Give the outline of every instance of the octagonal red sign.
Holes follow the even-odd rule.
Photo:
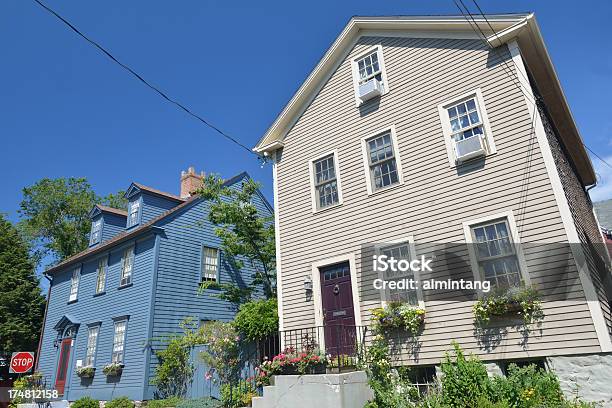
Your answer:
[[[34,365],[34,352],[13,352],[11,360],[9,370],[10,373],[16,373],[20,374],[27,373],[31,371]]]

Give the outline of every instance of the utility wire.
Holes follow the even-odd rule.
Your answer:
[[[133,69],[120,61],[98,43],[87,36],[66,19],[39,0],[33,0],[40,6],[58,19],[78,35],[92,45],[125,70],[164,99],[177,107],[196,119],[222,136],[248,152],[255,155],[262,160],[262,158],[245,145],[196,113],[178,101],[168,95],[160,89],[145,79]]]
[[[494,29],[476,0],[471,0],[477,8],[480,13],[497,40],[501,43],[501,41],[497,33]],[[612,169],[612,164],[609,163],[590,148],[584,143],[580,137],[579,139],[584,148],[586,149],[598,159]],[[465,5],[464,5],[462,0],[458,0],[465,6],[467,12],[471,15],[471,14]],[[478,26],[474,20],[474,22],[482,34],[482,32]],[[456,0],[454,0],[457,7],[459,7],[456,2]],[[528,95],[524,92],[522,93],[526,96]],[[524,75],[521,71],[520,74],[524,76]],[[524,79],[527,81],[529,80],[526,78]],[[523,91],[521,86],[521,91]]]

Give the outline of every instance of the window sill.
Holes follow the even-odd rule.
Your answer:
[[[106,294],[106,291],[100,291],[102,292],[94,293],[93,297],[98,297],[103,295]]]
[[[77,299],[73,299],[75,300],[70,300],[66,303],[68,304],[72,304],[77,302],[79,300]]]
[[[343,203],[341,202],[339,202],[339,203],[321,208],[313,210],[313,214],[317,214],[329,211],[336,208],[341,207]]]
[[[130,283],[123,285],[119,286],[118,289],[119,290],[131,287],[132,285],[133,287],[133,283],[131,281]]]
[[[368,196],[372,196],[384,193],[385,192],[396,189],[403,186],[404,185],[403,181],[389,186],[384,187],[374,191],[368,192]]]

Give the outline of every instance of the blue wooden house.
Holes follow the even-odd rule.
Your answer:
[[[236,271],[220,249],[220,241],[207,218],[211,202],[190,193],[201,183],[204,174],[196,174],[192,167],[181,175],[181,196],[176,196],[133,182],[127,190],[128,210],[124,211],[97,205],[90,212],[92,224],[89,248],[46,271],[51,280],[48,303],[37,365],[51,387],[58,389],[64,400],[73,401],[83,396],[89,396],[101,400],[110,400],[121,395],[134,400],[148,400],[154,397],[155,387],[150,384],[157,361],[152,349],[155,339],[182,331],[179,325],[187,316],[201,322],[216,320],[229,321],[236,312],[229,303],[211,295],[214,289],[198,292],[202,281],[248,283],[253,273],[247,266]],[[260,193],[253,202],[262,216],[271,216],[274,210]],[[239,189],[249,176],[243,173],[226,181],[225,186]],[[121,375],[107,376],[102,371],[103,367],[114,362],[122,367]],[[77,369],[91,366],[96,370],[92,378],[83,378],[77,375]],[[192,397],[201,396],[205,391],[201,385],[190,390]]]

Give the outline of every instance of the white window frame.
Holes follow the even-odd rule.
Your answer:
[[[311,195],[312,212],[314,213],[324,211],[342,205],[343,202],[342,191],[340,169],[339,170],[338,151],[334,150],[321,155],[309,161],[309,171]],[[334,161],[334,169],[336,177],[336,181],[338,194],[338,202],[334,204],[324,207],[319,207],[319,206],[315,184],[315,162],[316,162],[329,156],[332,156]]]
[[[127,328],[128,319],[121,319],[114,322],[113,340],[112,347],[111,362],[116,363],[123,364],[125,357],[125,348]],[[118,327],[123,323],[123,331],[121,339],[118,338]],[[121,348],[120,351],[116,351],[116,350],[120,344]],[[120,358],[115,358],[116,354],[120,356]]]
[[[123,250],[123,253],[121,265],[120,278],[119,287],[123,287],[131,284],[134,269],[135,259],[135,245],[131,245]],[[128,259],[130,260],[130,265],[129,274],[126,267]],[[126,282],[123,281],[126,280]]]
[[[72,277],[71,275],[70,283],[69,302],[74,302],[78,300],[78,293],[80,281],[81,267],[82,266],[77,266],[79,267],[74,268],[72,272]]]
[[[515,249],[516,256],[519,264],[521,278],[525,285],[530,285],[531,281],[525,258],[520,243],[520,239],[515,218],[512,210],[488,215],[477,219],[473,219],[463,222],[464,236],[467,244],[471,267],[475,281],[483,281],[485,276],[481,276],[478,258],[474,247],[474,243],[472,232],[472,227],[498,220],[506,220],[508,225]],[[477,295],[482,296],[483,294],[480,290]]]
[[[128,206],[127,223],[127,228],[130,228],[140,223],[140,214],[142,206],[141,199],[139,198],[130,202]],[[133,221],[132,219],[132,215],[135,214]],[[132,209],[136,208],[135,213]]]
[[[381,72],[381,75],[383,91],[381,97],[389,92],[389,85],[387,77],[383,53],[382,45],[378,44],[368,48],[368,49],[352,59],[352,72],[353,84],[356,107],[359,107],[363,103],[359,97],[359,76],[358,61],[363,58],[374,52],[377,52],[378,61]]]
[[[414,236],[410,234],[403,238],[384,242],[375,246],[374,251],[376,255],[381,255],[384,248],[406,244],[408,244],[409,254],[412,259],[416,259],[416,250],[414,242]],[[422,287],[422,280],[418,271],[413,271],[414,279],[419,282],[416,290],[417,300],[418,304],[412,306],[424,309],[425,305],[421,285]],[[388,303],[385,296],[381,296],[381,304],[384,308]],[[383,271],[378,271],[378,275],[379,279],[384,280],[385,278]]]
[[[106,256],[100,259],[99,257],[96,272],[96,281],[95,294],[100,294],[105,292],[106,283],[106,279],[108,272],[108,257]]]
[[[101,216],[98,220],[92,221],[92,223],[90,235],[90,240],[89,244],[90,246],[98,243],[101,241],[102,227],[102,220]],[[98,234],[97,235],[97,237],[94,241],[94,233]],[[98,226],[96,231],[95,227]]]
[[[220,252],[218,248],[206,245],[201,245],[201,252],[200,275],[200,282],[219,282]],[[206,260],[207,258],[205,253],[207,249],[214,250],[216,253],[216,262],[215,267],[216,265],[215,277],[208,276],[205,268],[206,264]]]
[[[395,126],[395,124],[381,129],[366,136],[361,139],[362,157],[364,168],[368,195],[377,194],[402,185],[404,184],[400,153],[399,151]],[[396,167],[398,174],[398,183],[387,186],[374,190],[374,181],[371,176],[367,141],[386,132],[390,132],[391,136],[392,145],[394,152],[394,156],[396,163]]]
[[[100,324],[95,324],[88,327],[88,331],[86,349],[86,353],[84,361],[85,367],[95,367],[95,362],[98,342],[100,331]],[[96,336],[92,336],[94,332]],[[93,340],[92,337],[96,337]]]
[[[451,167],[457,167],[458,165],[455,150],[455,143],[452,137],[452,133],[449,115],[447,109],[466,100],[474,98],[482,124],[486,149],[486,157],[496,153],[496,148],[493,135],[487,113],[481,88],[475,90],[453,98],[438,105],[438,111],[442,127],[444,139],[447,151],[448,159]]]

